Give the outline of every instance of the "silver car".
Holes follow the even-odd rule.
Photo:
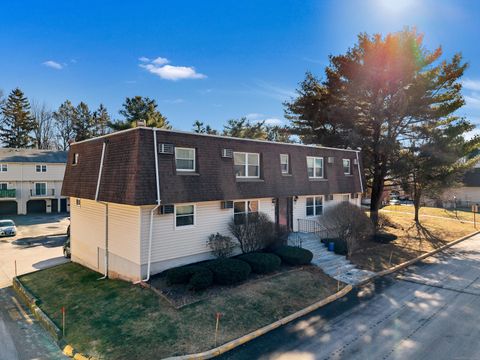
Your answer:
[[[17,229],[13,220],[6,219],[4,220],[0,220],[0,237],[3,236],[15,236],[17,233]]]

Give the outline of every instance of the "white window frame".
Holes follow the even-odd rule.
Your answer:
[[[244,214],[246,219],[248,219],[248,214],[252,214],[257,213],[257,215],[260,211],[260,201],[257,199],[248,199],[246,200],[242,200],[234,201],[233,208],[233,216],[235,220],[235,214]],[[235,204],[238,203],[244,203],[245,207],[245,212],[239,213],[235,213]],[[257,202],[257,210],[256,212],[252,212],[248,211],[248,203],[251,202]]]
[[[197,214],[196,204],[192,203],[184,203],[186,204],[182,204],[174,205],[174,227],[176,230],[181,229],[186,229],[194,227],[196,224],[196,218]],[[193,224],[177,226],[177,207],[182,207],[184,206],[193,206]],[[190,214],[188,215],[179,215],[182,216],[191,216]]]
[[[323,179],[324,177],[324,158],[322,157],[317,157],[307,156],[307,174],[310,179]],[[322,168],[322,172],[321,176],[317,176],[316,173],[317,166],[316,165],[316,160],[320,159],[322,164],[321,170]],[[308,173],[308,159],[313,159],[313,176],[309,176]]]
[[[75,153],[73,154],[72,165],[77,165],[78,163],[79,158],[79,154],[77,153]]]
[[[76,205],[77,207],[81,207],[81,199],[80,198],[76,198]]]
[[[350,202],[351,198],[351,197],[350,193],[346,194],[340,194],[341,197],[340,202]],[[345,199],[345,197],[348,197],[348,200]]]
[[[0,164],[0,172],[7,172],[8,170],[8,164]]]
[[[245,168],[245,174],[247,175],[243,176],[235,175],[237,179],[238,178],[242,179],[242,178],[246,179],[251,178],[257,179],[260,178],[261,171],[260,166],[260,155],[259,153],[239,152],[234,152],[234,167],[237,166],[241,166],[239,165],[235,165],[235,155],[237,154],[241,154],[245,156],[245,164],[243,165]],[[248,168],[250,164],[248,162],[249,155],[256,155],[257,159],[258,173],[258,175],[252,176],[250,176],[248,172]]]
[[[307,196],[305,199],[305,216],[308,218],[317,217],[323,215],[324,211],[325,201],[325,196],[323,195],[314,195],[312,196]],[[317,214],[316,207],[317,206],[316,203],[317,198],[320,198],[322,202],[321,213],[322,214]],[[307,209],[308,207],[312,207],[313,209],[313,215],[308,215],[307,213]],[[313,198],[313,204],[312,206],[308,206],[307,203],[307,199],[309,198]]]
[[[43,173],[47,172],[47,165],[45,164],[36,164],[35,167],[37,173]]]
[[[352,175],[351,162],[351,160],[349,159],[342,159],[342,164],[344,175]],[[345,162],[348,162],[348,172],[345,172]]]
[[[175,147],[175,163],[176,171],[181,172],[195,172],[196,170],[196,150],[195,148]],[[193,169],[182,169],[178,168],[177,164],[177,160],[187,160],[191,161],[192,159],[190,158],[179,158],[177,155],[177,150],[182,150],[193,151],[193,165]]]
[[[8,190],[8,182],[0,182],[0,190]],[[5,189],[2,189],[2,188],[5,183]]]
[[[48,192],[47,183],[48,182],[35,182],[34,185],[34,196],[46,196]],[[43,194],[38,194],[37,191],[37,184],[45,184],[45,193]]]
[[[289,155],[290,154],[280,154],[280,161],[281,169],[281,173],[285,175],[290,173]],[[282,159],[283,159],[286,158],[286,165],[287,167],[286,172],[283,168],[284,163],[282,163]]]

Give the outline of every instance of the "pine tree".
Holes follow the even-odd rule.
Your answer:
[[[26,148],[34,146],[34,141],[33,133],[36,127],[36,124],[30,110],[30,105],[28,100],[20,89],[16,88],[11,92],[6,101],[1,108],[2,112],[2,116],[0,124],[0,140],[5,147],[16,148]]]
[[[138,122],[144,122],[147,127],[163,128],[170,129],[171,127],[167,120],[167,118],[160,113],[157,109],[158,106],[156,101],[147,97],[136,96],[132,98],[127,97],[123,105],[123,109],[118,112],[124,117],[123,121],[110,122],[109,127],[116,131],[128,129],[131,128],[136,127]]]
[[[243,117],[239,119],[232,119],[228,120],[226,125],[224,126],[223,135],[227,136],[243,138],[254,139],[267,139],[267,132],[264,125],[266,124],[262,121],[256,123],[252,123],[245,117]]]
[[[104,106],[103,104],[100,104],[98,109],[93,113],[93,124],[94,122],[93,136],[101,136],[109,133],[109,129],[108,125],[111,121],[110,117],[107,110]]]
[[[73,130],[75,134],[75,141],[80,141],[92,138],[94,135],[94,127],[95,129],[94,120],[92,114],[87,104],[81,101],[76,108],[75,117],[73,123]]]
[[[201,133],[206,134],[217,135],[218,134],[217,130],[213,129],[210,125],[206,125],[205,127],[204,123],[197,120],[193,125],[193,131],[196,133]]]

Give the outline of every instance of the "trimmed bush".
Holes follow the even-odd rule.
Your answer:
[[[187,284],[190,280],[194,273],[201,271],[205,268],[195,265],[186,265],[188,266],[183,266],[169,269],[165,271],[167,283],[171,285],[176,284]]]
[[[214,256],[218,258],[227,258],[232,255],[236,245],[230,236],[224,236],[217,232],[216,234],[211,234],[208,239],[207,244],[210,248]]]
[[[199,291],[203,290],[207,288],[213,284],[213,273],[207,268],[201,268],[201,271],[200,269],[192,275],[188,284],[190,289],[195,291]]]
[[[277,255],[269,253],[251,253],[247,254],[239,255],[238,259],[247,262],[250,266],[253,272],[257,274],[263,274],[272,272],[279,269],[281,263],[281,259]]]
[[[313,257],[313,255],[311,251],[302,248],[290,246],[281,246],[275,250],[275,254],[279,256],[281,260],[288,264],[293,265],[305,265],[310,263]]]
[[[241,282],[247,279],[251,272],[251,268],[249,264],[244,261],[237,259],[221,259],[213,260],[204,264],[213,272],[213,278],[215,283],[222,285],[229,285]]]

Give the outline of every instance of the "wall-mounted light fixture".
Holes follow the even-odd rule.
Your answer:
[[[276,198],[272,198],[272,204],[276,204]]]
[[[293,199],[295,203],[297,202],[299,197],[298,196],[294,196],[294,199]]]

